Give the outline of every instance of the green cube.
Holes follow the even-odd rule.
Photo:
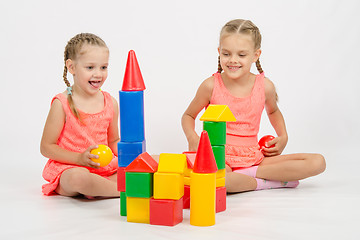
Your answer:
[[[226,143],[226,122],[212,122],[204,121],[203,124],[203,130],[207,131],[210,141],[211,145],[225,145]]]
[[[126,192],[120,192],[120,215],[123,216],[127,216],[127,207],[126,202],[127,204]]]
[[[139,172],[126,172],[126,196],[129,197],[149,198],[153,196],[153,173]]]
[[[219,171],[220,170],[225,169],[225,146],[223,145],[215,145],[217,146],[212,146],[212,148],[217,165]]]

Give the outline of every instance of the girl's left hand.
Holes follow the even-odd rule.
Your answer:
[[[266,147],[263,147],[261,150],[265,157],[270,157],[280,155],[284,149],[287,143],[287,137],[285,137],[279,136],[270,141],[269,140],[266,144]],[[272,146],[275,145],[274,147],[269,147]]]

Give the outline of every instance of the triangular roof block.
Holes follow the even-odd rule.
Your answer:
[[[143,172],[152,173],[156,172],[158,167],[158,163],[146,152],[145,152],[141,154],[135,159],[125,168],[125,172]]]
[[[222,122],[235,122],[236,120],[235,116],[233,114],[230,109],[227,105],[216,105],[210,104],[207,108],[204,113],[201,117],[200,120],[203,121]]]
[[[187,158],[187,166],[189,169],[193,169],[194,164],[196,156],[196,152],[188,151],[182,153],[185,154]]]
[[[216,173],[218,169],[211,145],[208,135],[209,134],[205,131],[204,130],[201,134],[198,148],[194,164],[193,171],[195,173]]]
[[[145,90],[145,86],[140,69],[134,50],[130,50],[128,54],[127,64],[126,66],[124,78],[122,87],[122,91],[141,91]]]

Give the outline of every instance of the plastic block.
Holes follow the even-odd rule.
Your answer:
[[[191,178],[189,177],[184,176],[184,185],[190,186],[191,180]]]
[[[189,169],[193,169],[193,167],[195,160],[196,156],[196,152],[191,151],[191,152],[189,151],[184,152],[182,153],[185,154],[187,158],[187,166]]]
[[[212,148],[216,162],[217,166],[219,170],[225,169],[225,146],[223,145],[219,146],[212,146]]]
[[[164,173],[175,173],[184,174],[184,171],[187,164],[187,159],[185,154],[179,154],[165,153],[161,153],[159,157],[158,173],[159,172]]]
[[[216,173],[216,178],[225,178],[226,173],[226,169],[220,169],[222,170],[218,170]]]
[[[117,187],[118,191],[123,192],[127,191],[126,190],[125,177],[125,167],[119,167],[117,170]]]
[[[153,194],[153,173],[128,172],[126,172],[126,191],[127,197],[129,197],[150,198]]]
[[[189,209],[190,207],[190,186],[185,185],[184,188],[183,204],[183,208],[185,209]]]
[[[119,91],[120,105],[120,134],[122,142],[140,142],[145,140],[144,121],[144,104],[143,91]]]
[[[207,131],[208,133],[211,145],[225,145],[226,143],[226,122],[210,122],[207,121],[203,122],[203,130]]]
[[[218,187],[220,188],[216,188],[216,213],[221,212],[226,210],[226,188],[224,187]]]
[[[210,226],[215,224],[215,197],[216,192],[215,187],[216,177],[215,173],[211,173],[207,174],[197,173],[193,172],[191,176],[190,197],[190,224],[197,226]]]
[[[158,163],[146,152],[145,152],[141,154],[126,167],[126,172],[144,172],[153,173],[157,171]]]
[[[177,200],[181,198],[183,196],[184,192],[184,179],[183,175],[176,173],[163,173],[158,172],[154,173],[154,193],[153,195],[154,199],[170,199]]]
[[[209,139],[208,135],[206,131],[203,131],[201,134],[198,148],[194,164],[193,172],[196,173],[216,173],[218,169],[217,168],[216,162],[214,156]]]
[[[146,145],[145,141],[139,142],[124,142],[120,141],[119,143],[118,141],[118,166],[121,167],[126,167],[136,158],[142,153],[146,151]]]
[[[201,121],[205,121],[224,122],[235,122],[236,120],[235,116],[232,113],[230,109],[227,105],[212,105],[212,104],[208,106],[204,113],[200,118]]]
[[[127,203],[126,205],[127,201],[126,192],[120,192],[120,215],[122,216],[126,216],[127,214]]]
[[[220,187],[224,187],[225,185],[225,178],[216,178],[216,188]]]
[[[127,221],[129,222],[144,223],[149,223],[150,221],[150,198],[145,198],[127,197]]]
[[[129,50],[126,67],[122,88],[122,91],[140,91],[145,90],[145,86],[141,72],[139,66],[135,53],[133,50]]]
[[[179,200],[159,199],[150,199],[150,224],[156,225],[173,226],[183,221],[183,200],[181,197]]]

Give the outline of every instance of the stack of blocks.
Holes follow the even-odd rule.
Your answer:
[[[136,58],[135,51],[129,51],[123,84],[122,89],[119,93],[120,111],[120,132],[121,140],[118,144],[118,191],[120,191],[120,212],[121,216],[126,216],[126,197],[125,168],[140,154],[146,151],[144,124],[144,96],[143,94],[145,87],[138,63]]]
[[[199,120],[203,121],[203,130],[207,131],[215,158],[218,169],[216,176],[216,212],[220,212],[226,210],[226,199],[225,176],[225,155],[226,133],[226,122],[232,122],[236,121],[236,119],[227,105],[209,105],[204,113]]]

